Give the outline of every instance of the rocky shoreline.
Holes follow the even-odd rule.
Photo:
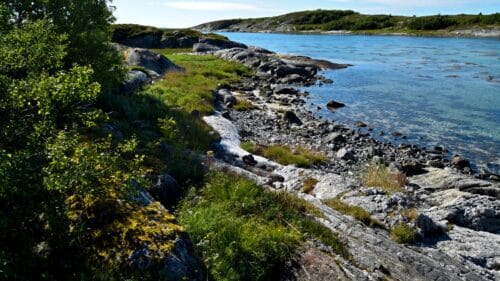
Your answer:
[[[374,140],[361,122],[358,128],[350,128],[336,122],[320,120],[304,107],[307,94],[296,90],[295,85],[311,85],[315,83],[331,83],[318,74],[323,69],[346,67],[304,57],[283,56],[257,47],[239,48],[227,48],[194,44],[194,50],[201,54],[209,54],[228,60],[242,63],[255,70],[255,76],[244,78],[238,85],[222,85],[215,91],[218,113],[204,119],[223,137],[216,154],[219,165],[253,179],[273,190],[287,190],[313,203],[325,216],[318,219],[344,239],[353,255],[351,260],[342,260],[339,256],[317,257],[319,263],[336,263],[340,267],[318,270],[312,266],[297,271],[294,279],[307,280],[302,274],[313,274],[313,278],[343,274],[343,280],[378,280],[382,278],[421,280],[495,280],[500,278],[500,203],[500,186],[496,175],[472,175],[469,161],[458,156],[448,159],[446,150],[438,147],[428,151],[408,144],[396,146]],[[240,149],[240,141],[250,141],[265,146],[275,145],[301,146],[325,154],[329,160],[308,169],[282,165]],[[400,245],[391,240],[387,230],[369,227],[329,207],[325,202],[334,198],[365,209],[388,229],[400,223],[415,225],[419,232],[419,240],[410,246]],[[409,181],[401,192],[388,192],[380,188],[367,188],[359,178],[363,170],[372,161],[384,164],[407,175]],[[250,101],[254,109],[240,111],[234,108],[237,101],[242,99]],[[312,191],[301,191],[307,178],[314,178],[317,182]],[[317,251],[321,246],[308,247],[305,252]],[[404,214],[410,211],[416,214],[413,219]],[[332,102],[331,106],[342,106]]]

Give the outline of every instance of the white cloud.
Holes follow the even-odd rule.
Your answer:
[[[261,10],[257,6],[250,4],[239,3],[233,2],[225,2],[203,1],[170,1],[163,3],[163,5],[169,7],[177,9],[197,11],[254,11]]]

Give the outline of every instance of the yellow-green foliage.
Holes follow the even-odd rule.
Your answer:
[[[333,199],[330,199],[323,202],[328,206],[340,212],[351,216],[368,226],[384,228],[383,224],[377,220],[371,217],[370,213],[361,207],[357,206],[353,206],[348,204],[337,198]]]
[[[383,188],[388,191],[398,192],[402,191],[402,187],[404,187],[407,183],[407,179],[405,175],[397,171],[393,171],[389,170],[386,166],[382,164],[370,163],[363,176],[363,180],[365,185],[369,187],[379,187]]]
[[[240,111],[248,111],[256,108],[256,107],[252,102],[245,98],[241,97],[237,97],[236,99],[236,103],[233,107],[235,110]]]
[[[304,181],[303,186],[301,190],[301,192],[306,193],[308,194],[312,192],[316,186],[316,185],[318,182],[318,180],[314,178],[309,177]]]
[[[313,165],[317,165],[327,161],[327,158],[323,155],[317,152],[311,151],[305,148],[300,146],[294,149],[290,148],[289,146],[283,145],[274,145],[267,147],[258,145],[254,143],[250,142],[243,142],[241,147],[251,153],[261,155],[272,160],[277,162],[283,165],[296,165],[299,167],[309,167]]]
[[[303,238],[301,233],[306,233],[313,236],[331,246],[340,254],[347,256],[347,252],[343,245],[333,233],[305,214],[311,207],[297,199],[292,199],[291,195],[277,194],[266,191],[249,180],[228,174],[220,173],[213,173],[209,177],[205,186],[201,191],[192,193],[182,204],[179,211],[179,220],[185,226],[203,257],[211,273],[216,280],[268,280],[273,278],[276,272],[291,256]]]
[[[402,223],[395,225],[391,230],[391,238],[396,242],[402,244],[411,243],[415,241],[417,236],[416,233],[415,229],[414,229],[406,224]]]
[[[415,221],[417,219],[418,215],[418,213],[416,209],[415,208],[412,208],[408,209],[404,209],[401,213],[402,216],[410,220],[411,221]]]
[[[173,62],[183,67],[185,72],[180,72],[167,74],[163,80],[150,87],[146,91],[159,98],[169,105],[179,107],[186,112],[198,111],[203,115],[210,114],[213,112],[214,98],[212,91],[216,88],[218,84],[230,84],[236,82],[240,79],[240,75],[250,75],[250,70],[246,67],[240,64],[225,61],[221,59],[210,56],[203,56],[180,54],[167,55]]]

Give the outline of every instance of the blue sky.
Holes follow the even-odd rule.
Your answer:
[[[160,27],[188,27],[205,22],[222,19],[272,16],[294,11],[317,9],[350,9],[368,14],[418,15],[470,13],[475,14],[481,12],[485,14],[490,13],[500,12],[500,0],[356,0],[327,0],[309,1],[291,0],[287,1],[283,0],[272,1],[258,0],[249,1],[245,0],[183,0],[145,0],[141,1],[135,0],[114,0],[113,3],[116,8],[115,14],[118,23],[135,23]]]

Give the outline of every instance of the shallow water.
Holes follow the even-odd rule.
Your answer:
[[[316,86],[306,89],[311,93],[309,105],[318,115],[351,126],[357,121],[363,121],[374,129],[374,137],[397,143],[402,142],[416,144],[426,147],[443,146],[455,154],[459,154],[471,159],[475,165],[488,168],[491,172],[500,173],[500,39],[433,38],[392,36],[307,35],[237,33],[222,33],[233,40],[270,49],[277,52],[304,55],[333,61],[339,63],[348,63],[354,66],[343,70],[327,71],[322,74],[335,81],[333,85]],[[327,110],[325,104],[332,99],[345,103],[348,106],[333,113]],[[391,133],[396,131],[403,133],[407,138],[402,140],[393,138]],[[379,136],[381,131],[387,132],[385,136]],[[317,111],[317,106],[322,106],[321,110]]]

